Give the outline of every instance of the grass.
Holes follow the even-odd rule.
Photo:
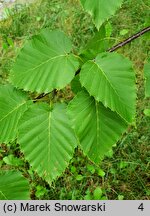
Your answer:
[[[95,191],[99,191],[99,199],[150,199],[150,119],[143,114],[143,110],[150,105],[150,101],[144,97],[143,65],[147,58],[150,46],[150,33],[121,48],[118,52],[123,54],[132,60],[136,72],[137,80],[137,91],[138,95],[137,102],[137,116],[136,127],[130,127],[119,143],[113,149],[99,166],[95,165],[85,157],[80,149],[76,149],[74,156],[69,166],[62,176],[49,186],[46,182],[39,178],[26,161],[20,151],[19,147],[15,142],[10,145],[1,145],[0,155],[2,168],[11,168],[14,164],[6,159],[10,154],[19,159],[15,166],[30,180],[31,190],[31,199],[97,199]],[[8,76],[15,58],[24,42],[33,35],[39,32],[43,28],[48,27],[52,29],[58,28],[65,32],[72,39],[74,46],[73,48],[75,53],[79,51],[94,34],[95,29],[90,16],[85,13],[81,7],[78,0],[45,0],[43,1],[37,1],[37,3],[29,7],[23,6],[22,11],[10,16],[9,19],[0,22],[0,82],[3,84],[8,82]],[[150,24],[149,21],[150,13],[149,6],[149,0],[126,0],[121,8],[109,22],[112,29],[112,37],[116,39],[116,43],[124,39]],[[62,93],[62,97],[68,97],[68,91]],[[124,28],[127,33],[123,36],[121,32]]]

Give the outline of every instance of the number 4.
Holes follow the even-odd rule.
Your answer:
[[[139,210],[143,211],[144,209],[143,203],[141,203],[138,208]]]

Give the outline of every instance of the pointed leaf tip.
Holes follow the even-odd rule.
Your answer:
[[[24,114],[19,123],[18,141],[25,156],[25,157],[29,162],[35,171],[44,179],[50,184],[52,181],[62,174],[62,173],[66,168],[69,162],[73,155],[75,148],[77,144],[76,139],[66,112],[66,104],[56,104],[51,112],[49,105],[42,103],[38,103],[40,104],[35,104],[30,107]]]
[[[124,0],[106,0],[108,1],[100,0],[80,0],[84,8],[92,17],[95,25],[98,30],[102,24],[112,16],[121,5],[123,1]]]

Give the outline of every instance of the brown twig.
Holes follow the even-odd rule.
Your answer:
[[[118,44],[107,50],[109,52],[113,52],[122,47],[134,40],[141,36],[142,35],[148,32],[149,30],[150,32],[150,26],[148,27],[147,27],[137,33],[133,35],[127,39],[123,41]]]
[[[34,99],[37,100],[38,100],[46,96],[46,95],[48,95],[43,93],[39,95]]]

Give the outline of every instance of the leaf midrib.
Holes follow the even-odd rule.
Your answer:
[[[66,55],[61,55],[50,58],[36,66],[26,71],[23,72],[25,73],[29,73],[27,72],[33,71],[38,68],[52,60],[54,60],[61,57],[65,57],[69,54],[64,54]]]
[[[24,102],[15,107],[15,108],[8,113],[1,119],[0,118],[0,123],[2,121],[15,111],[25,104],[26,102],[25,100]]]
[[[102,73],[111,87],[115,93],[118,97],[120,101],[125,107],[126,108],[127,107],[132,108],[130,107],[126,104],[124,102],[120,96],[119,94],[118,96],[118,93],[111,83],[107,77],[105,73],[102,69],[103,68],[99,68],[101,67],[95,62],[93,62],[98,68]],[[122,113],[121,115],[119,111],[119,113],[117,112],[127,123],[127,120],[123,118],[125,117],[122,116]]]
[[[0,192],[5,199],[8,200],[8,199],[2,191],[0,189]]]

